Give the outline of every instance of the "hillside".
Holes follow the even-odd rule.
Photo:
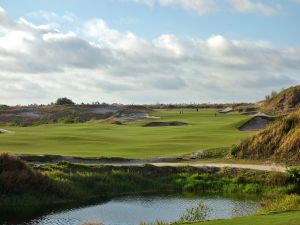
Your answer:
[[[0,108],[0,125],[7,125],[29,126],[33,125],[59,122],[70,123],[85,122],[91,120],[95,120],[106,119],[112,117],[131,117],[129,116],[141,117],[145,115],[149,111],[146,107],[142,106],[126,105],[49,105],[45,106],[24,106],[4,107]]]
[[[234,153],[237,157],[241,158],[254,159],[270,159],[275,161],[295,163],[300,161],[300,107],[298,110],[286,116],[272,124],[265,129],[259,132],[253,136],[241,142]]]
[[[292,87],[285,89],[280,92],[276,94],[275,94],[265,101],[262,107],[262,109],[266,111],[275,113],[278,112],[288,112],[295,109],[299,104],[300,106],[300,85]]]

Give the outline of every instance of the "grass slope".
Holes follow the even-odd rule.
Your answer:
[[[197,113],[196,110],[186,110],[183,114],[179,114],[178,109],[173,111],[155,111],[151,114],[162,118],[159,120],[150,120],[142,122],[138,122],[127,125],[118,125],[99,123],[94,122],[74,124],[52,124],[29,127],[2,127],[5,129],[14,131],[17,133],[0,135],[0,141],[1,151],[5,152],[35,154],[53,154],[73,156],[100,157],[98,156],[113,157],[142,158],[172,156],[176,156],[198,150],[212,148],[229,146],[238,142],[250,133],[238,131],[237,127],[249,117],[237,114],[221,115],[215,116],[215,110],[201,110]],[[142,127],[142,125],[150,121],[178,121],[188,123],[190,126],[170,127]]]
[[[290,212],[278,213],[274,213],[266,215],[258,215],[246,217],[238,218],[227,220],[220,220],[210,221],[192,224],[195,225],[299,225],[300,223],[300,211],[292,211]]]
[[[296,86],[285,89],[275,95],[268,100],[265,101],[263,108],[265,111],[272,112],[275,114],[281,111],[286,112],[294,109],[299,105],[300,101],[300,85]]]
[[[300,145],[300,108],[298,110],[283,118],[277,121],[273,124],[251,137],[241,142],[237,147],[237,156],[241,158],[254,159],[262,159],[271,158],[276,160],[282,162],[282,161],[295,163],[296,162],[300,162],[300,151],[299,153]]]

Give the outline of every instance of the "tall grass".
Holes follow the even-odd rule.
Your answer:
[[[277,121],[273,124],[251,137],[243,141],[239,144],[234,152],[235,155],[240,158],[261,159],[267,159],[269,158],[281,162],[295,163],[300,162],[300,108],[297,111]]]
[[[278,211],[276,212],[295,210],[300,210],[300,196],[298,195],[293,194],[289,195],[278,196],[275,198],[269,198],[265,199],[262,203],[262,212],[271,212]]]

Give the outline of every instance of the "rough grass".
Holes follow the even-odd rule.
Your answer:
[[[300,196],[298,195],[292,194],[290,195],[278,196],[274,198],[269,198],[265,199],[262,203],[262,211],[265,212],[272,212],[276,211],[278,212],[292,210],[300,210]]]
[[[265,111],[273,113],[273,114],[277,114],[281,112],[287,112],[294,109],[299,105],[300,101],[300,84],[299,86],[291,87],[283,90],[275,95],[270,99],[265,102],[263,107],[262,107]]]
[[[234,152],[239,158],[252,159],[267,159],[271,158],[277,161],[295,163],[300,162],[300,108],[297,111],[277,121],[273,124],[267,127],[266,129],[243,141],[237,146],[236,152]]]
[[[16,133],[10,134],[0,135],[1,152],[6,152],[34,154],[45,154],[75,156],[92,157],[100,157],[102,156],[109,157],[142,158],[159,157],[178,156],[195,151],[212,148],[227,147],[240,142],[240,140],[248,136],[248,132],[240,132],[237,128],[241,122],[247,120],[248,116],[236,114],[220,115],[215,116],[215,110],[189,110],[185,110],[183,114],[179,114],[179,110],[158,110],[151,113],[154,116],[161,117],[161,120],[149,120],[121,126],[110,124],[92,122],[76,124],[52,124],[29,127],[2,127],[5,129],[12,130]],[[189,126],[171,127],[143,127],[143,125],[152,121],[178,121],[187,123]]]

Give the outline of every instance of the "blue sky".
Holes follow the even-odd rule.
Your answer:
[[[241,13],[233,10],[226,0],[217,1],[220,8],[216,11],[199,16],[196,12],[188,12],[180,7],[176,6],[170,7],[165,7],[158,5],[147,7],[147,4],[137,4],[133,2],[124,0],[63,0],[27,0],[23,1],[15,0],[1,0],[0,5],[7,10],[12,17],[16,19],[20,17],[30,18],[34,22],[39,24],[45,22],[42,18],[36,18],[28,14],[40,11],[49,12],[54,12],[61,15],[67,12],[71,12],[82,20],[87,20],[95,18],[102,18],[108,23],[116,29],[123,31],[129,30],[146,38],[151,39],[156,37],[162,33],[171,33],[183,37],[196,37],[205,38],[213,34],[219,34],[231,39],[264,40],[271,41],[276,44],[284,46],[300,46],[300,31],[299,27],[300,15],[300,4],[298,5],[292,0],[270,0],[260,1],[269,6],[280,5],[278,13],[272,16],[266,16],[259,13]]]
[[[77,101],[97,101],[133,103],[176,102],[211,102],[256,101],[272,90],[279,90],[290,85],[300,84],[299,52],[300,44],[300,0],[294,0],[130,0],[6,0],[0,0],[2,11],[0,15],[0,64],[2,68],[0,75],[0,83],[5,87],[2,91],[3,103],[10,104],[46,103],[60,96],[68,96]],[[76,92],[88,90],[84,96]]]

